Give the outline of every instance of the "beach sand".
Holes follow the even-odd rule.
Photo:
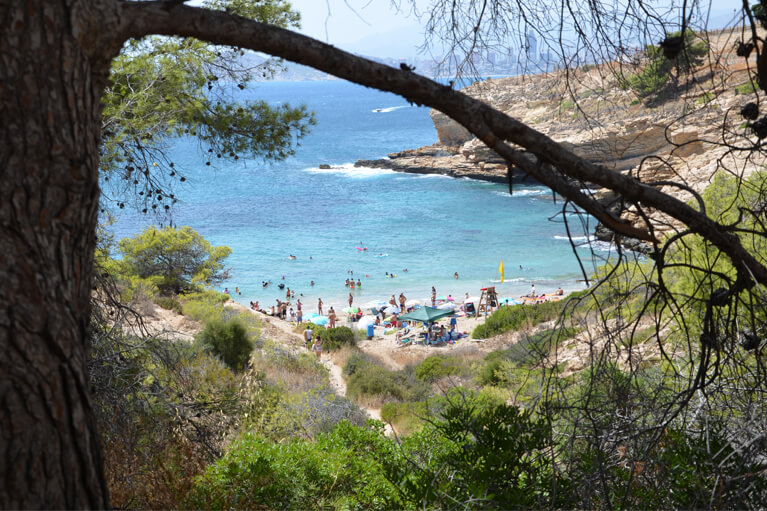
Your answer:
[[[410,343],[404,346],[396,341],[396,330],[379,326],[374,328],[374,335],[372,339],[359,341],[357,345],[360,350],[376,359],[385,366],[393,370],[401,369],[408,365],[415,364],[430,356],[438,354],[450,354],[473,358],[480,358],[492,351],[505,348],[517,341],[519,333],[513,332],[482,340],[471,339],[470,335],[476,326],[485,322],[487,316],[466,316],[457,311],[455,330],[468,335],[453,342],[436,346],[427,346],[419,336]],[[296,323],[289,320],[283,320],[259,312],[251,311],[267,322],[270,335],[292,345],[303,345],[301,335],[294,332]],[[347,326],[364,335],[367,330],[359,330],[356,322],[351,322],[348,314],[334,304],[337,316],[336,326]],[[438,321],[436,325],[444,325],[449,332],[450,326],[450,315]],[[411,329],[418,333],[425,331],[420,323]],[[335,360],[336,355],[331,353],[329,357],[335,363],[343,364],[345,360]],[[302,299],[305,323],[308,318],[305,303]],[[327,312],[329,305],[325,306],[323,312]],[[362,310],[369,314],[369,310]],[[541,328],[546,326],[542,323]]]

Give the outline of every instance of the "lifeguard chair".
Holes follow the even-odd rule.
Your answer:
[[[480,314],[484,312],[485,316],[498,306],[498,300],[496,291],[494,286],[490,287],[482,288],[479,303],[475,315],[478,318]]]

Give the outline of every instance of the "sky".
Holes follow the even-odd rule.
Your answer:
[[[402,9],[398,12],[390,0],[290,0],[291,4],[302,13],[302,33],[356,53],[380,57],[406,57],[418,54],[418,48],[424,40],[423,30],[417,18],[412,12],[410,0],[396,0]],[[716,27],[722,26],[732,17],[732,10],[737,0],[712,0],[711,26]],[[417,0],[416,4],[422,11],[427,8],[433,0]],[[659,5],[667,2],[655,2],[650,2]]]
[[[396,9],[389,0],[291,0],[291,5],[302,13],[302,33],[345,49],[368,55],[382,57],[387,56],[394,57],[415,55],[424,38],[421,26],[407,0],[399,0],[402,9]],[[428,0],[418,0],[417,5],[424,7],[428,6]]]

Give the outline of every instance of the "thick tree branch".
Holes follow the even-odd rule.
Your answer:
[[[444,113],[461,124],[510,163],[521,167],[532,176],[580,206],[619,233],[645,240],[654,239],[649,232],[629,226],[623,221],[611,215],[595,201],[566,183],[551,167],[568,177],[614,190],[627,201],[652,207],[680,221],[724,252],[743,277],[750,276],[759,283],[767,286],[767,269],[742,246],[738,238],[723,227],[683,202],[633,178],[607,169],[578,157],[547,136],[469,96],[406,70],[396,69],[356,56],[310,38],[281,28],[256,22],[224,12],[186,6],[169,1],[152,2],[123,2],[122,31],[116,36],[124,39],[156,34],[172,36],[193,37],[216,44],[245,48],[266,53],[327,72],[341,78],[366,86],[395,93],[416,104],[427,105]],[[520,146],[536,156],[539,164],[532,164],[505,142]]]

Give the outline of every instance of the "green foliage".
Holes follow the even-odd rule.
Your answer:
[[[395,449],[379,430],[367,430],[344,423],[329,434],[319,436],[316,441],[292,439],[276,443],[249,433],[240,437],[223,457],[209,468],[188,497],[187,506],[199,509],[228,509],[251,508],[255,505],[268,509],[316,509],[325,508],[348,509],[387,509],[400,507],[396,488],[383,477],[380,467],[372,462],[366,451],[381,446],[380,450],[390,452]]]
[[[227,273],[224,268],[223,260],[232,252],[228,246],[214,247],[191,227],[172,228],[166,227],[159,229],[151,225],[134,237],[121,239],[118,245],[126,271],[143,279],[155,278],[160,292],[177,293],[191,291],[220,282],[227,278]]]
[[[686,301],[681,314],[674,315],[674,322],[694,336],[701,333],[702,321],[689,321],[690,318],[702,318],[705,310],[705,300],[719,288],[729,289],[736,280],[737,272],[728,258],[723,256],[720,250],[696,235],[685,237],[684,244],[678,244],[670,250],[666,265],[672,267],[664,272],[664,280],[673,294],[694,298]],[[703,194],[707,215],[723,225],[737,225],[737,234],[744,248],[763,264],[767,261],[767,241],[761,233],[767,220],[764,207],[764,198],[767,187],[767,172],[760,171],[743,180],[730,176],[723,172],[716,175],[712,183]],[[762,292],[756,288],[746,288],[736,299],[742,305],[738,312],[741,318],[731,318],[737,320],[741,328],[751,328],[767,321],[767,314],[763,307],[750,307],[752,303],[763,303]]]
[[[666,58],[663,48],[659,46],[648,45],[645,50],[647,61],[642,71],[628,78],[626,84],[637,93],[640,98],[644,98],[659,92],[666,84],[670,78],[672,70],[676,69],[678,74],[686,74],[703,62],[703,58],[708,54],[708,45],[702,40],[696,41],[696,34],[691,30],[686,30],[684,35],[683,48],[679,53],[677,57],[672,60]],[[681,36],[680,32],[666,34],[667,40]]]
[[[322,340],[323,349],[329,351],[336,351],[345,347],[356,347],[356,340],[353,331],[349,328],[345,326],[331,328],[326,330],[319,327],[313,329]]]
[[[424,425],[423,419],[429,415],[427,403],[425,401],[411,402],[402,402],[392,401],[383,404],[381,408],[381,417],[383,421],[391,424],[399,435],[407,435],[411,434]]]
[[[546,302],[533,305],[520,304],[501,308],[490,315],[483,324],[478,325],[472,332],[472,339],[484,339],[510,331],[533,326],[539,323],[555,319],[562,312],[564,302]]]
[[[746,95],[751,94],[758,90],[758,86],[753,80],[749,80],[749,81],[743,84],[739,85],[734,88],[736,94]]]
[[[226,322],[215,320],[206,324],[204,329],[198,336],[199,340],[203,343],[224,361],[232,370],[241,370],[247,365],[249,357],[253,349],[253,342],[250,338],[246,327],[239,320],[230,320]]]
[[[156,299],[156,303],[162,308],[176,312],[178,314],[183,314],[182,306],[178,299],[174,297],[160,297]]]
[[[361,353],[355,353],[348,359],[343,371],[347,378],[347,395],[354,400],[358,401],[367,398],[375,398],[387,401],[393,400],[404,401],[416,401],[424,399],[429,395],[429,389],[427,385],[414,377],[412,373],[407,371],[392,371],[377,364],[368,357]]]
[[[190,493],[187,506],[210,509],[251,507],[255,503],[266,508],[301,509],[328,507],[347,509],[441,509],[464,505],[477,508],[515,509],[519,508],[572,507],[567,485],[553,473],[548,452],[550,432],[544,420],[533,420],[532,414],[503,404],[481,408],[461,402],[447,405],[441,418],[399,443],[383,434],[382,428],[367,429],[342,423],[329,433],[321,435],[314,441],[292,439],[277,443],[251,434],[240,437],[223,457],[209,468]],[[555,482],[557,499],[552,498]]]
[[[437,355],[426,358],[414,368],[415,377],[424,381],[431,382],[446,376],[452,376],[460,373],[461,369],[453,358],[449,358],[443,355]]]
[[[703,105],[707,104],[711,102],[715,99],[715,95],[711,92],[710,91],[706,91],[701,97],[697,98],[695,103],[698,105]]]
[[[402,375],[373,364],[368,364],[363,371],[357,371],[351,376],[347,382],[347,395],[353,399],[359,399],[365,396],[380,396],[386,399],[392,399],[405,400],[407,395],[408,388],[406,378]]]
[[[272,105],[260,100],[239,100],[234,88],[245,89],[254,78],[271,78],[282,65],[271,59],[254,65],[255,57],[233,48],[217,47],[192,38],[148,37],[139,40],[129,40],[118,57],[113,59],[109,85],[103,96],[103,131],[100,165],[106,194],[123,207],[128,196],[133,194],[139,208],[168,209],[176,200],[172,191],[174,183],[182,179],[181,170],[165,154],[167,139],[184,136],[196,136],[209,161],[221,158],[239,158],[241,154],[268,159],[282,159],[292,154],[297,141],[308,133],[315,120],[304,106]],[[284,27],[298,27],[299,15],[286,0],[249,1],[245,0],[209,0],[204,6],[239,14],[261,22]]]
[[[225,309],[224,304],[230,297],[224,293],[220,293],[213,290],[204,290],[196,292],[184,294],[181,299],[182,303],[182,310],[183,314],[203,323],[222,318],[225,314]]]

